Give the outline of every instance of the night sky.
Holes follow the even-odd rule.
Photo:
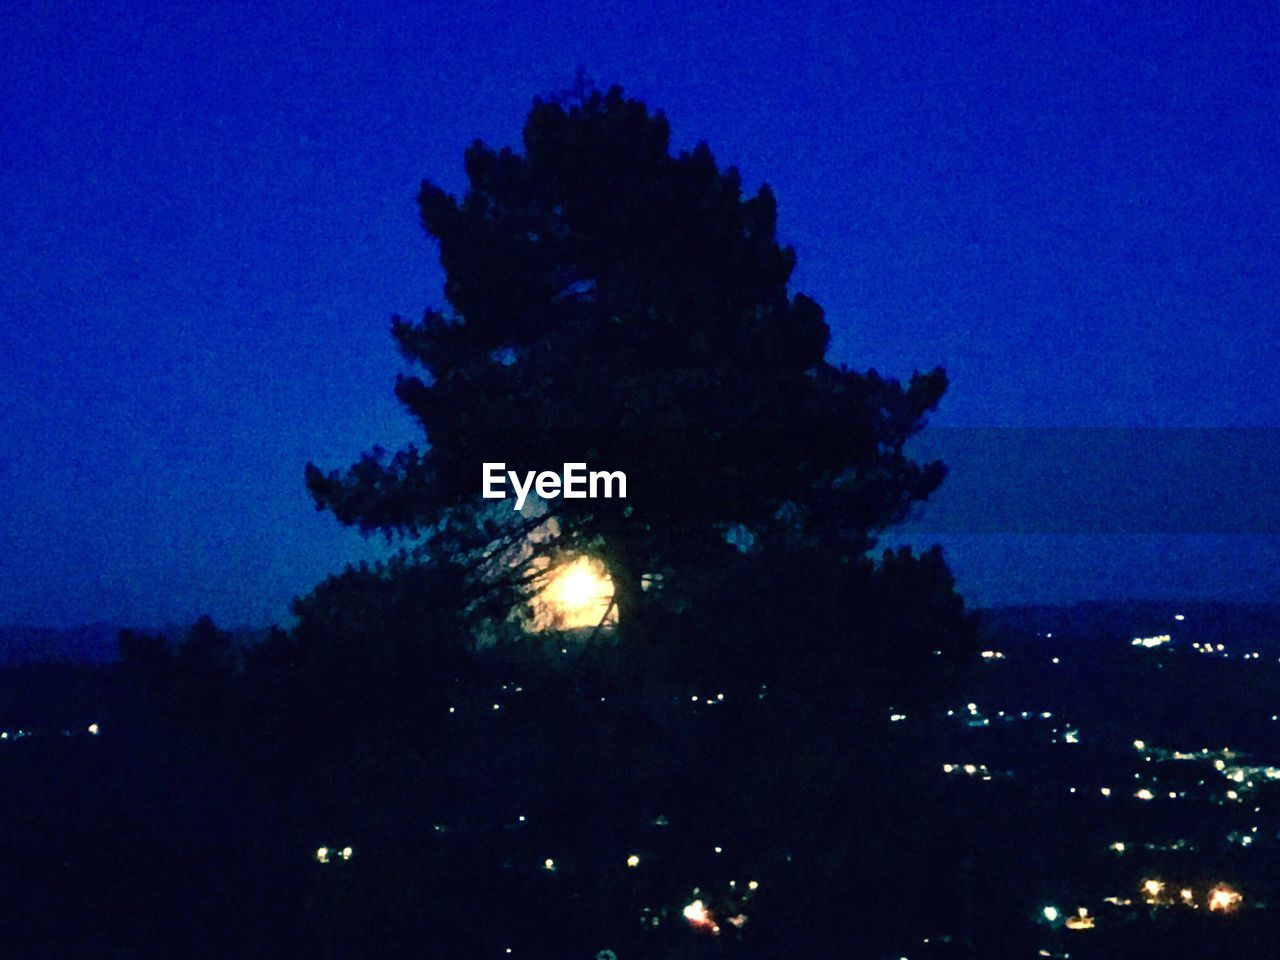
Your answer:
[[[415,435],[390,393],[399,362],[388,333],[391,313],[415,315],[439,299],[442,276],[419,225],[414,194],[424,176],[461,190],[461,151],[474,139],[514,145],[533,95],[567,88],[577,66],[668,113],[677,147],[703,140],[751,186],[767,180],[780,196],[780,233],[799,253],[795,285],[827,307],[834,359],[899,377],[942,363],[954,382],[934,423],[943,429],[976,426],[1280,427],[1280,343],[1277,334],[1280,7],[1245,4],[881,4],[878,11],[831,4],[596,3],[535,4],[273,5],[19,3],[6,8],[0,55],[0,463],[6,507],[0,529],[0,623],[183,623],[206,611],[227,624],[260,624],[285,616],[288,601],[349,560],[379,551],[313,508],[302,484],[304,462],[343,467],[376,441],[392,449]],[[1041,530],[1027,537],[964,531],[945,536],[962,589],[977,603],[1141,596],[1274,596],[1280,584],[1280,538],[1272,534]],[[1239,479],[1231,470],[1210,485],[1230,498]],[[996,498],[1008,478],[984,478]]]

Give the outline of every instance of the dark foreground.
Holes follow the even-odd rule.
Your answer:
[[[179,700],[162,699],[123,666],[11,668],[3,674],[0,753],[0,937],[10,958],[292,957],[761,958],[1246,957],[1269,956],[1280,930],[1280,763],[1280,648],[1266,626],[1232,628],[1163,606],[1081,622],[1049,613],[996,617],[944,706],[888,703],[886,696],[862,695],[835,726],[797,691],[728,683],[678,690],[613,671],[492,658],[425,703],[417,728],[342,727],[318,704],[312,730],[297,711],[221,722],[234,689],[189,688]]]

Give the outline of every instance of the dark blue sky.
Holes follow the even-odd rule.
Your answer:
[[[704,139],[751,184],[770,181],[781,199],[780,231],[799,251],[796,284],[827,307],[836,359],[899,376],[942,362],[954,377],[938,425],[1280,426],[1280,342],[1277,335],[1280,8],[1273,4],[909,4],[569,3],[212,5],[47,3],[10,5],[0,43],[0,466],[7,507],[0,529],[0,622],[181,621],[207,610],[226,622],[262,622],[282,615],[290,598],[368,547],[312,508],[301,483],[304,462],[343,466],[374,441],[393,447],[412,435],[389,390],[399,364],[387,333],[390,313],[416,314],[438,298],[442,279],[413,203],[422,177],[461,187],[461,150],[474,138],[514,144],[533,94],[567,87],[577,65],[667,111],[678,146]],[[1276,537],[1081,537],[952,537],[960,586],[979,601],[1095,596],[1274,593],[1280,584]]]

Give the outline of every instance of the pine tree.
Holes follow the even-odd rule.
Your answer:
[[[706,145],[672,154],[667,120],[616,88],[534,103],[524,128],[522,152],[475,143],[464,155],[469,187],[460,199],[427,182],[418,196],[425,230],[439,244],[447,307],[428,310],[418,323],[395,317],[392,333],[416,372],[398,379],[397,396],[423,427],[426,443],[388,457],[377,447],[347,471],[326,473],[308,464],[308,486],[318,506],[363,529],[423,538],[427,552],[470,560],[480,589],[525,582],[536,556],[595,555],[608,567],[623,630],[641,625],[645,607],[669,591],[644,591],[642,578],[655,577],[668,587],[723,555],[727,537],[761,543],[777,537],[834,544],[846,555],[870,548],[876,531],[899,520],[943,481],[943,466],[911,462],[902,449],[947,388],[943,370],[914,375],[907,384],[827,363],[828,326],[817,302],[788,288],[796,254],[776,237],[777,205],[768,185],[745,197],[736,168],[720,168]],[[507,502],[481,501],[481,464],[494,461],[520,472],[559,468],[568,461],[626,474],[626,499],[553,499],[541,515],[521,516]],[[514,568],[494,573],[494,557]]]

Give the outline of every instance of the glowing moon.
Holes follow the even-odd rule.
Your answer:
[[[553,570],[534,600],[535,626],[541,629],[571,629],[597,626],[609,611],[609,623],[616,622],[616,609],[609,610],[613,596],[613,584],[601,564],[586,556],[582,556]]]

